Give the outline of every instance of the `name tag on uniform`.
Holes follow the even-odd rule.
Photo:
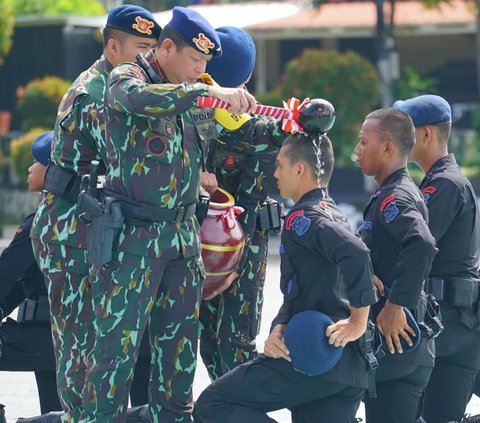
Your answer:
[[[218,133],[215,122],[213,116],[213,109],[200,108],[190,109],[190,113],[193,119],[193,122],[202,141],[214,139],[218,137]]]

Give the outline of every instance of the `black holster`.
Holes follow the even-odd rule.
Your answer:
[[[200,186],[200,190],[197,204],[195,214],[198,222],[200,226],[201,226],[204,220],[207,215],[210,201],[210,196],[208,192]]]
[[[441,317],[440,306],[432,294],[426,294],[423,290],[420,295],[419,301],[416,309],[412,311],[415,319],[419,327],[422,337],[426,339],[431,339],[436,337],[445,329],[441,321]]]
[[[90,265],[102,266],[110,262],[112,258],[113,245],[120,229],[123,227],[124,219],[121,207],[121,202],[113,197],[107,197],[103,200],[102,207],[102,212],[99,216],[95,216],[88,225],[87,234],[87,260]]]
[[[366,362],[368,374],[368,396],[371,398],[376,398],[375,373],[379,365],[378,360],[385,353],[381,350],[382,342],[380,335],[373,322],[368,319],[366,331],[357,341],[359,349]]]
[[[269,230],[275,232],[279,232],[281,229],[281,223],[282,203],[268,197],[261,207],[258,213],[257,218],[257,229],[263,231]]]

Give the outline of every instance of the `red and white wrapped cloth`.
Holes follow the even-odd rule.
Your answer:
[[[282,118],[282,130],[293,134],[303,131],[298,121],[300,110],[311,101],[307,98],[301,102],[293,97],[286,102],[283,102],[284,108],[259,104],[258,103],[255,109],[249,113],[259,115],[275,118]],[[197,104],[198,107],[209,108],[229,109],[230,104],[224,101],[211,97],[198,97]]]

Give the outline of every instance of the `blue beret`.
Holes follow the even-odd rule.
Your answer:
[[[410,116],[415,126],[434,125],[444,123],[451,123],[452,120],[450,104],[443,98],[436,95],[422,95],[404,101],[400,100],[396,101],[393,105],[393,107],[403,111]]]
[[[206,55],[220,56],[222,54],[221,43],[216,31],[204,17],[194,10],[179,6],[173,8],[173,17],[167,25],[182,39],[188,44],[195,49]]]
[[[254,42],[250,35],[241,29],[230,26],[225,26],[216,29],[218,35],[222,46],[222,56],[213,58],[208,62],[206,70],[220,86],[234,88],[238,87],[245,83],[252,73],[254,68],[256,51]]]
[[[421,340],[421,333],[418,325],[412,314],[408,308],[404,307],[404,310],[406,317],[408,325],[414,330],[416,337],[409,336],[412,339],[413,345],[410,347],[404,339],[400,335],[400,340],[402,347],[404,353],[413,351],[417,348]],[[369,317],[372,322],[376,325],[376,319],[378,315],[383,308],[388,297],[388,293],[389,291],[387,287],[385,287],[385,295],[375,304],[371,305]],[[389,353],[386,344],[385,340],[381,334],[382,348],[385,352]]]
[[[107,19],[106,27],[116,29],[140,37],[158,39],[161,32],[161,28],[155,20],[152,13],[142,7],[134,5],[123,5],[113,8],[109,13]]]
[[[32,145],[32,154],[36,161],[40,163],[46,167],[50,163],[51,147],[52,142],[53,138],[53,131],[49,131],[42,134],[35,139]]]
[[[333,323],[332,319],[323,313],[316,311],[306,311],[295,314],[290,320],[285,328],[284,337],[285,343],[290,353],[290,358],[295,369],[308,375],[315,376],[325,373],[335,366],[340,359],[343,352],[343,348],[330,345],[326,336],[326,328]]]

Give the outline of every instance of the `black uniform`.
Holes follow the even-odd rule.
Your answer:
[[[456,420],[460,421],[465,411],[476,375],[480,367],[480,323],[478,319],[478,285],[480,281],[478,270],[478,262],[480,234],[480,217],[475,194],[472,186],[462,173],[455,160],[454,155],[450,154],[437,161],[427,173],[420,187],[429,211],[429,227],[436,240],[439,251],[432,264],[428,286],[433,294],[445,297],[440,301],[442,318],[445,329],[436,340],[436,363],[426,390],[426,398],[423,416],[427,422],[441,423]],[[472,305],[467,305],[469,299]]]
[[[55,365],[50,327],[48,298],[44,278],[37,265],[33,253],[29,235],[34,214],[30,214],[25,220],[16,233],[11,243],[3,252],[0,257],[0,307],[3,312],[3,317],[9,314],[20,304],[18,321],[9,318],[1,324],[0,333],[2,337],[0,364],[0,370],[7,371],[34,371],[39,395],[41,413],[62,409],[57,395]]]
[[[284,295],[284,302],[272,325],[287,323],[294,314],[307,310],[318,310],[328,315],[335,321],[349,317],[349,301],[354,308],[367,306],[377,301],[372,282],[372,270],[366,246],[350,232],[346,218],[321,189],[315,189],[305,194],[286,216],[280,249],[281,259],[281,289]],[[327,422],[346,423],[355,421],[354,417],[367,383],[366,364],[356,343],[348,343],[340,360],[329,372],[319,376],[308,376],[295,370],[290,362],[283,359],[271,359],[262,354],[256,359],[242,365],[213,382],[200,396],[196,405],[196,415],[202,422],[267,422],[274,421],[266,415],[267,412],[283,408],[291,409],[293,422]]]
[[[416,316],[419,297],[425,280],[429,273],[432,261],[436,251],[434,239],[427,226],[428,212],[420,192],[409,176],[406,169],[402,168],[391,174],[372,196],[364,211],[364,221],[360,230],[362,239],[369,248],[374,271],[386,287],[390,288],[389,302],[410,308]],[[388,354],[380,360],[376,375],[377,399],[365,398],[366,419],[368,423],[414,423],[417,418],[417,412],[423,392],[434,364],[434,348],[433,341],[422,340],[416,350],[402,354]]]

